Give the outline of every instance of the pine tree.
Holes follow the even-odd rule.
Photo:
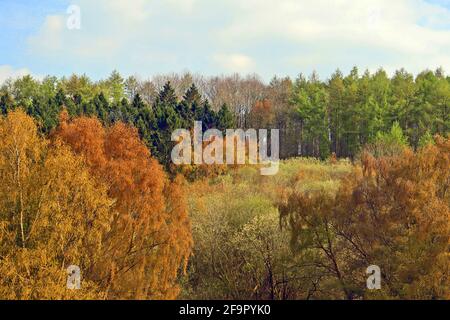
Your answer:
[[[170,106],[175,107],[177,104],[177,97],[175,91],[171,85],[170,81],[165,84],[163,88],[160,92],[158,96],[158,103],[162,105]]]
[[[174,144],[171,140],[171,135],[174,130],[183,128],[184,122],[178,111],[178,102],[174,90],[168,81],[159,94],[159,98],[155,101],[152,112],[151,119],[152,123],[146,142],[152,151],[152,155],[156,157],[168,170],[171,163],[170,154]]]
[[[177,105],[177,111],[184,123],[183,128],[193,128],[193,122],[198,119],[195,119],[195,115],[198,114],[201,104],[202,98],[195,84],[191,84],[193,85],[188,89],[183,97],[182,101]]]
[[[199,113],[199,120],[197,121],[202,121],[203,126],[203,130],[205,131],[209,129],[214,128],[216,127],[217,117],[216,111],[212,110],[210,103],[206,99],[203,103],[201,110],[201,113]]]
[[[231,129],[235,128],[235,119],[233,115],[226,104],[223,104],[217,115],[217,129],[221,130],[221,131],[225,132],[226,129]]]
[[[2,94],[0,98],[0,112],[2,115],[6,115],[8,111],[14,108],[14,103],[13,99],[9,93],[10,92],[5,92],[7,93]]]

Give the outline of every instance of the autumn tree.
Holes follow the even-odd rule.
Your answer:
[[[23,111],[17,110],[0,119],[0,173],[0,274],[0,297],[4,299],[97,299],[106,297],[105,291],[96,280],[92,271],[99,267],[102,257],[102,249],[104,238],[114,217],[113,202],[107,195],[106,187],[91,176],[87,166],[82,158],[73,154],[68,148],[55,141],[54,145],[49,146],[48,141],[39,135],[36,124]],[[82,271],[83,288],[74,292],[66,288],[67,275],[66,269],[71,265],[78,265]]]
[[[362,158],[361,167],[345,180],[336,196],[307,194],[293,194],[287,202],[280,205],[280,209],[285,222],[292,230],[292,247],[300,254],[309,254],[310,265],[317,276],[319,291],[326,288],[333,298],[390,298],[413,299],[449,299],[449,263],[448,250],[450,230],[449,219],[449,192],[450,140],[437,137],[435,146],[431,144],[415,153],[407,148],[399,154],[376,158],[366,152]],[[371,265],[378,265],[382,271],[382,291],[371,292],[365,288],[365,269]]]
[[[114,207],[118,213],[106,238],[104,257],[104,264],[97,276],[107,288],[107,298],[133,298],[144,299],[153,298],[160,299],[175,298],[178,292],[177,279],[180,270],[184,268],[190,255],[192,244],[189,221],[182,188],[182,182],[178,179],[170,183],[159,163],[151,157],[148,148],[140,141],[137,130],[119,122],[110,128],[104,128],[97,119],[84,117],[67,122],[62,122],[54,137],[60,139],[69,145],[74,152],[85,157],[93,175],[109,186],[108,195],[116,201]]]
[[[272,104],[267,98],[262,101],[258,101],[254,106],[251,112],[251,126],[254,128],[265,128],[263,129],[271,128],[273,124],[275,115]]]

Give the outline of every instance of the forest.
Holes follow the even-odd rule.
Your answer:
[[[123,78],[117,70],[104,80],[93,80],[85,75],[36,79],[30,76],[6,80],[0,90],[0,299],[206,299],[273,300],[450,299],[450,77],[441,69],[412,74],[401,68],[390,77],[384,69],[360,72],[355,66],[347,76],[338,70],[324,81],[315,73],[308,76],[301,74],[295,79],[275,77],[267,84],[256,75],[204,76],[192,73],[157,75],[147,80],[134,76]],[[202,121],[203,129],[280,129],[280,163],[278,175],[262,177],[258,165],[176,165],[171,161],[172,133],[181,127],[193,131],[194,121]],[[375,264],[381,268],[381,290],[368,290],[366,268]],[[67,268],[72,265],[80,266],[82,280],[80,290],[66,288]]]

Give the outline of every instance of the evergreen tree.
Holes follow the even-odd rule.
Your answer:
[[[110,107],[108,102],[105,97],[105,96],[102,91],[100,94],[95,96],[93,101],[95,108],[95,113],[104,124],[108,124],[109,122],[109,117]]]
[[[216,127],[217,117],[217,113],[213,110],[212,110],[211,106],[208,101],[209,100],[205,100],[203,103],[202,107],[199,114],[198,121],[202,121],[203,126],[203,130],[205,131],[212,128]]]
[[[112,100],[113,102],[118,103],[122,100],[121,99],[125,97],[125,82],[124,80],[119,73],[116,70],[111,73],[110,77],[106,80],[106,84],[109,92],[109,96]]]
[[[226,129],[230,129],[234,128],[236,124],[235,119],[233,115],[226,104],[223,104],[217,115],[217,129],[221,130],[221,131],[225,132]]]
[[[435,143],[433,136],[431,135],[429,131],[427,131],[420,139],[418,144],[419,148],[423,148],[428,146],[430,145],[434,145]]]
[[[177,104],[177,97],[175,91],[171,85],[170,81],[165,84],[163,88],[160,92],[158,96],[158,103],[161,105],[165,105],[175,107]]]
[[[7,92],[3,94],[2,94],[0,98],[0,112],[2,115],[6,115],[8,111],[14,108],[14,101],[11,95]]]
[[[192,128],[194,120],[199,120],[194,117],[198,114],[201,107],[201,103],[202,97],[194,83],[186,92],[180,104],[178,105],[177,110],[181,118],[183,119],[185,128]]]
[[[319,80],[317,74],[313,73],[310,79],[307,81],[302,78],[299,79],[294,89],[295,94],[294,101],[297,107],[298,115],[302,122],[302,136],[301,149],[314,157],[319,157],[326,158],[330,153],[330,143],[328,127],[328,116],[327,112],[328,100],[328,93],[323,85]]]
[[[145,140],[151,150],[153,155],[168,169],[171,162],[170,159],[170,154],[174,144],[171,140],[171,135],[174,130],[183,128],[183,120],[177,111],[178,102],[174,90],[170,84],[170,82],[167,82],[159,94],[159,96],[153,107],[154,115],[154,120],[149,131],[148,136]]]

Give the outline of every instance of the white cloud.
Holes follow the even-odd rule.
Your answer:
[[[241,54],[217,54],[213,56],[213,61],[220,65],[224,70],[222,71],[229,72],[237,72],[246,73],[251,71],[255,64],[253,60],[248,56]]]
[[[275,39],[279,42],[288,43],[288,48],[280,58],[293,66],[304,67],[309,63],[315,63],[310,68],[319,68],[325,66],[329,69],[354,64],[372,69],[384,66],[406,67],[413,72],[418,72],[426,68],[435,68],[442,65],[446,70],[450,70],[450,30],[448,26],[450,19],[450,10],[418,0],[365,0],[359,1],[331,0],[317,0],[313,2],[305,0],[268,0],[264,1],[250,0],[244,2],[232,1],[237,13],[229,25],[218,31],[217,35],[221,42],[236,46],[248,46],[267,43],[266,51],[274,50],[269,39]],[[441,28],[446,20],[447,28]]]
[[[134,21],[139,22],[145,20],[149,16],[148,12],[146,8],[149,1],[143,0],[132,0],[134,1],[126,0],[95,0],[95,6],[99,6],[106,9],[105,11],[110,13],[113,16],[119,16],[122,18],[120,20],[115,22],[122,23],[122,22],[129,23]],[[86,1],[80,1],[83,7],[87,7]]]
[[[26,75],[30,75],[31,73],[28,69],[24,68],[19,69],[15,69],[12,67],[8,65],[0,65],[0,84],[1,84],[6,80],[10,78],[14,79],[22,77]]]
[[[391,68],[407,67],[411,73],[440,66],[450,71],[450,11],[446,8],[428,3],[423,0],[314,0],[216,0],[134,0],[78,0],[82,15],[82,30],[70,31],[65,28],[66,15],[49,16],[38,33],[29,39],[30,51],[45,57],[66,59],[68,64],[88,69],[95,63],[111,69],[127,69],[130,73],[141,72],[171,72],[186,68],[205,73],[214,73],[224,71],[257,72],[267,76],[281,71],[293,74],[300,72],[297,68],[330,70],[339,67],[347,67],[353,64],[369,68],[384,66]]]
[[[63,49],[64,37],[63,33],[66,26],[65,20],[63,16],[51,15],[46,18],[44,23],[39,33],[29,39],[29,42],[34,51],[40,52],[42,51],[46,53],[57,52]]]
[[[201,0],[166,0],[173,8],[173,9],[186,14],[191,14],[195,12],[196,7],[201,5]]]

